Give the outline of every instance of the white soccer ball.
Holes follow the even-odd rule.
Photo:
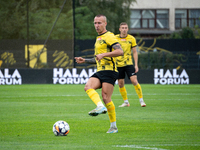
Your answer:
[[[57,136],[65,136],[69,133],[70,129],[69,124],[67,122],[63,121],[57,121],[53,126],[53,133]]]

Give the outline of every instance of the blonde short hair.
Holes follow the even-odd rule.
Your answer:
[[[106,23],[107,21],[107,19],[105,15],[101,14],[94,16],[97,17],[103,17]]]
[[[129,25],[125,22],[120,23],[120,27],[122,25],[127,25],[127,26]]]

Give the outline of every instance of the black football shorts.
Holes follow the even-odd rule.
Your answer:
[[[101,84],[104,82],[112,84],[114,87],[115,82],[118,78],[118,74],[119,76],[118,72],[106,70],[102,71],[99,71],[95,73],[90,77],[93,77],[98,78],[100,80]]]
[[[125,74],[127,74],[128,78],[130,79],[131,76],[136,75],[138,74],[135,73],[135,69],[133,65],[128,65],[124,67],[117,67],[119,74],[118,80],[119,79],[124,79],[125,78]]]

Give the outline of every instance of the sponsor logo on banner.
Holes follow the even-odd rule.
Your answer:
[[[83,84],[87,83],[88,80],[90,76],[94,74],[96,71],[96,69],[88,69],[86,72],[86,69],[82,69],[78,74],[78,72],[76,68],[70,69],[66,69],[66,70],[62,68],[54,68],[53,71],[53,84]]]
[[[4,69],[4,74],[0,69],[0,85],[15,85],[17,84],[21,85],[22,83],[22,79],[20,74],[18,70],[16,68],[12,74],[9,73],[9,69]]]
[[[154,69],[154,84],[160,84],[164,85],[167,84],[189,84],[189,77],[185,69],[184,68],[180,74],[177,73],[177,69],[173,69],[170,73],[170,70],[166,70],[166,72],[164,72],[164,69]]]

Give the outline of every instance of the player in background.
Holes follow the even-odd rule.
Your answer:
[[[139,71],[138,64],[138,56],[137,52],[136,47],[137,46],[135,38],[131,35],[128,34],[128,27],[127,23],[123,22],[122,21],[119,28],[120,34],[116,35],[117,38],[119,43],[120,43],[122,48],[124,52],[124,55],[116,58],[117,60],[117,66],[119,74],[118,82],[119,86],[119,90],[122,97],[124,101],[124,103],[118,107],[129,107],[130,105],[128,100],[127,93],[125,86],[125,72],[131,82],[134,86],[136,92],[139,98],[140,103],[142,107],[145,107],[146,105],[143,99],[143,96],[141,87],[137,79],[137,72]],[[132,52],[133,54],[134,61],[134,65],[133,67]]]
[[[111,124],[110,129],[106,132],[109,133],[117,133],[118,131],[116,123],[116,117],[115,106],[111,98],[114,88],[115,81],[116,81],[118,77],[118,73],[116,63],[116,57],[119,56],[123,55],[123,51],[115,35],[106,29],[107,21],[106,17],[103,15],[97,15],[94,19],[94,24],[96,31],[98,34],[95,44],[95,52],[94,56],[96,57],[90,59],[86,59],[81,57],[75,57],[77,63],[96,63],[97,65],[97,72],[92,75],[87,82],[84,89],[90,98],[97,106],[95,109],[89,112],[89,115],[94,116],[96,116],[100,114],[104,114],[108,112],[109,119]],[[102,88],[102,97],[104,104],[102,102],[99,95],[95,90],[100,88]]]

